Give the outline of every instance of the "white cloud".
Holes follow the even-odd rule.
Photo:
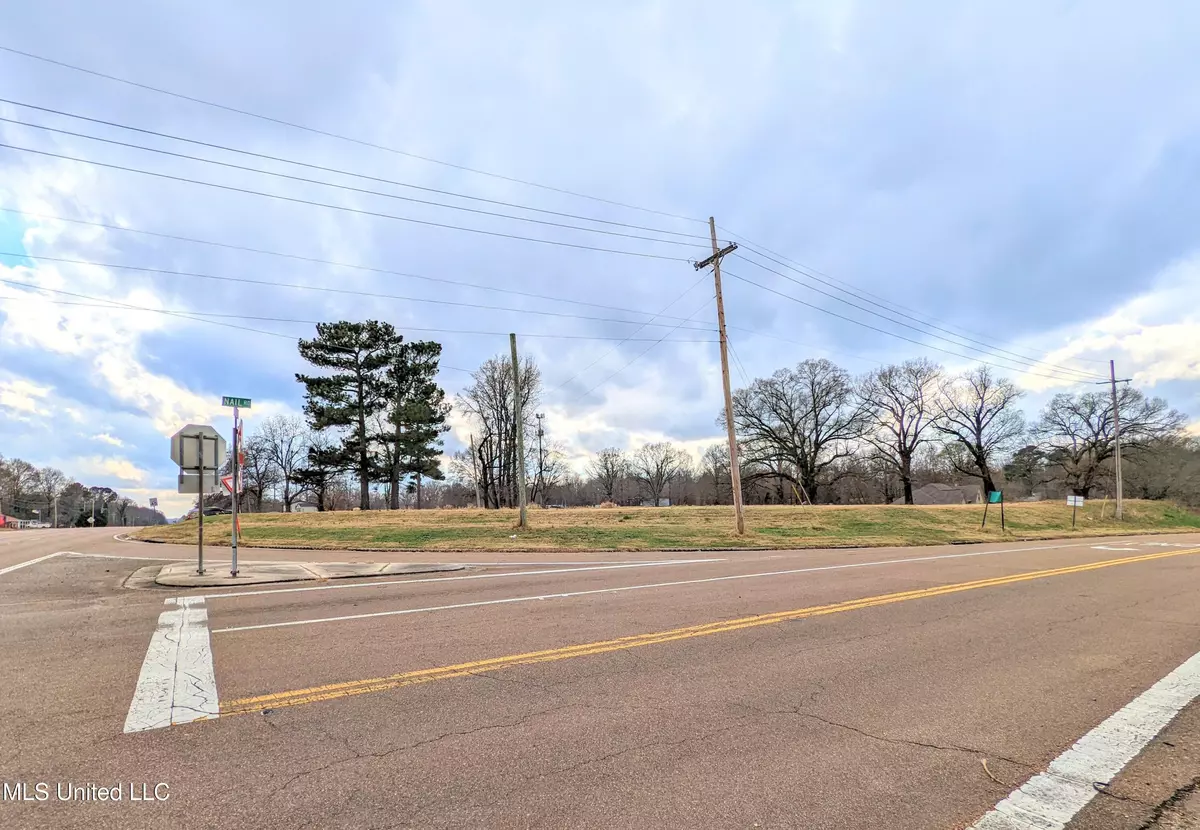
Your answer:
[[[1151,386],[1168,381],[1200,381],[1200,256],[1171,265],[1163,271],[1148,290],[1121,304],[1107,314],[1062,333],[1065,344],[1046,353],[1043,359],[1047,364],[1069,365],[1107,376],[1109,359],[1115,360],[1119,377],[1131,377],[1136,385]],[[1027,387],[1039,391],[1065,385],[1038,375],[1025,374],[1020,381]]]
[[[46,400],[53,387],[39,385],[22,378],[13,378],[8,380],[0,380],[0,408],[8,409],[19,417],[33,415],[45,415],[49,412],[45,407]]]
[[[109,444],[118,447],[124,447],[125,443],[120,439],[107,433],[100,433],[90,437],[94,440]]]
[[[93,456],[74,459],[71,463],[71,469],[81,473],[86,476],[91,476],[101,480],[112,480],[120,484],[142,484],[150,475],[148,471],[137,466],[128,459],[114,456]]]

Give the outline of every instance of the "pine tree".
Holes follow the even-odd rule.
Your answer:
[[[329,465],[356,471],[360,486],[360,507],[364,510],[370,509],[369,488],[375,466],[368,423],[373,414],[382,410],[388,402],[389,371],[400,349],[402,338],[390,323],[369,320],[361,323],[346,321],[317,324],[317,338],[299,341],[299,353],[315,366],[334,370],[330,375],[313,376],[297,374],[296,379],[305,385],[305,412],[314,430],[343,429],[335,457],[325,459]]]
[[[389,456],[394,460],[389,473],[393,509],[398,507],[400,477],[414,475],[417,507],[421,508],[421,483],[423,476],[439,480],[444,477],[438,460],[442,449],[441,434],[448,430],[445,419],[451,407],[445,401],[445,392],[435,382],[442,345],[429,341],[416,341],[401,345],[388,372],[390,407],[388,414],[390,435],[380,438],[391,442]]]

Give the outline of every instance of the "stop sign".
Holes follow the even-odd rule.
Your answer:
[[[171,437],[170,458],[181,468],[195,470],[201,466],[200,449],[203,446],[203,468],[211,470],[218,469],[225,463],[227,456],[227,441],[210,425],[188,424]]]

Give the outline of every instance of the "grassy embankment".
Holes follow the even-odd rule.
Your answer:
[[[287,514],[242,514],[242,545],[258,547],[300,547],[330,549],[431,550],[618,550],[888,546],[1195,531],[1200,530],[1200,516],[1168,503],[1126,500],[1124,522],[1113,520],[1113,503],[1091,502],[1078,514],[1076,530],[1071,529],[1071,509],[1058,502],[1005,504],[1007,531],[1001,532],[998,505],[989,508],[987,528],[980,528],[983,506],[887,506],[747,507],[747,533],[741,539],[734,534],[730,507],[701,507],[529,510],[529,531],[516,531],[516,510],[420,510]],[[196,521],[142,529],[131,535],[146,540],[196,544]],[[205,517],[205,544],[229,545],[230,516]]]

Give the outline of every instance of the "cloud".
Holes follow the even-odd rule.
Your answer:
[[[720,437],[720,366],[712,343],[652,343],[668,329],[615,322],[643,317],[613,308],[688,313],[704,298],[688,259],[708,241],[706,217],[753,240],[729,259],[724,290],[738,385],[808,357],[827,356],[856,371],[922,354],[955,363],[932,348],[946,345],[815,293],[809,276],[771,264],[807,286],[760,269],[750,248],[765,246],[868,293],[889,313],[902,309],[995,345],[1103,374],[1110,356],[1139,386],[1171,390],[1173,404],[1200,418],[1194,222],[1200,210],[1200,112],[1194,90],[1200,8],[1142,9],[1019,2],[996,10],[917,3],[743,4],[735,18],[716,3],[568,4],[542,9],[371,2],[356,16],[332,7],[297,16],[279,0],[258,7],[218,0],[206,10],[229,24],[203,27],[189,7],[157,5],[132,29],[96,4],[82,4],[69,31],[46,4],[26,4],[6,23],[25,48],[104,71],[421,155],[666,212],[649,214],[290,129],[2,54],[0,69],[30,100],[109,120],[432,188],[680,234],[697,249],[536,225],[230,170],[5,124],[0,134],[7,143],[413,219],[681,257],[659,260],[549,246],[315,207],[6,150],[0,151],[0,207],[149,231],[138,233],[2,213],[0,278],[152,309],[96,308],[10,285],[0,288],[0,407],[3,444],[60,464],[95,455],[86,435],[111,435],[154,494],[169,494],[175,478],[162,439],[187,421],[210,422],[229,433],[221,394],[253,397],[250,419],[301,409],[296,338],[313,332],[311,320],[378,318],[445,345],[441,381],[452,395],[468,381],[461,372],[507,350],[510,330],[544,370],[546,429],[579,467],[595,449],[669,439],[695,450]],[[798,300],[924,341],[911,344],[755,288],[733,275],[754,279]],[[421,280],[408,273],[523,291],[517,296]],[[480,203],[376,183],[381,191],[483,207]],[[401,296],[402,300],[285,288],[284,283]],[[641,230],[514,210],[524,215],[636,234]],[[1066,387],[1032,375],[1019,378],[1036,395]],[[187,318],[153,309],[282,319]],[[694,47],[715,30],[727,41],[720,53]],[[160,270],[154,271],[52,262],[49,256]],[[456,412],[448,450],[472,429]],[[326,266],[312,259],[342,261],[401,274]],[[709,307],[696,318],[711,340],[716,317]],[[100,134],[100,128],[47,117],[47,123]],[[0,104],[4,116],[42,121],[17,107]]]
[[[0,380],[0,408],[6,409],[19,418],[31,415],[46,415],[45,402],[52,391],[52,387],[42,386],[21,378],[15,378],[6,380]]]
[[[74,459],[71,468],[77,472],[87,476],[92,476],[101,482],[114,481],[118,486],[130,484],[137,485],[144,483],[150,475],[148,471],[137,466],[124,457],[98,456],[87,457]]]
[[[101,433],[91,436],[91,440],[99,441],[105,443],[118,447],[124,447],[125,445],[122,440],[107,433]]]
[[[1097,373],[1108,375],[1107,360],[1114,359],[1119,377],[1130,377],[1138,386],[1151,387],[1171,381],[1200,381],[1200,270],[1200,256],[1168,265],[1143,291],[1094,320],[1086,321],[1059,334],[1065,344],[1045,353],[1044,361],[1051,364],[1087,365]],[[1052,388],[1056,383],[1026,374],[1023,383],[1036,390]]]

